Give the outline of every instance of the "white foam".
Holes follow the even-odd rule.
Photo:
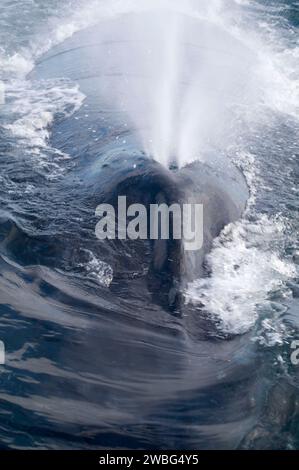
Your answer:
[[[113,280],[113,270],[111,266],[96,257],[94,253],[90,250],[84,249],[84,253],[86,253],[88,257],[88,261],[83,263],[78,264],[78,267],[84,268],[85,276],[88,278],[94,280],[105,287],[109,287]]]
[[[80,108],[84,99],[84,95],[80,91],[78,85],[72,83],[64,80],[51,80],[33,83],[28,81],[20,80],[13,80],[6,87],[7,113],[12,121],[2,126],[7,130],[17,139],[17,143],[21,146],[25,154],[35,155],[35,163],[43,165],[50,164],[54,154],[62,159],[68,156],[49,146],[50,129],[56,114],[61,114],[65,116],[70,115]]]
[[[288,331],[281,321],[280,315],[276,316],[276,309],[272,308],[271,297],[273,293],[279,292],[280,300],[291,295],[286,282],[296,277],[297,271],[293,262],[284,258],[283,249],[286,233],[287,220],[280,215],[271,218],[264,214],[256,213],[255,208],[257,191],[263,187],[263,181],[259,173],[259,168],[254,155],[247,152],[240,152],[235,155],[235,163],[242,169],[250,189],[250,196],[244,216],[240,221],[227,226],[215,241],[211,253],[207,256],[206,261],[210,276],[190,283],[185,294],[186,302],[190,302],[209,315],[215,320],[220,331],[227,334],[241,334],[246,332],[254,326],[260,315],[267,313],[267,317],[262,321],[260,329],[255,339],[263,345],[281,344]]]
[[[247,1],[235,0],[241,7],[249,5],[257,10],[256,13],[249,17],[241,13],[240,9],[237,23],[231,16],[229,20],[229,9],[226,10],[227,21],[222,22],[224,26],[228,27],[233,35],[241,41],[256,54],[257,59],[256,78],[256,87],[260,89],[262,93],[262,105],[278,112],[287,114],[298,119],[299,117],[299,71],[298,66],[299,50],[298,41],[296,41],[297,33],[288,23],[288,28],[283,28],[283,23],[280,27],[277,17],[271,17],[271,10],[277,13],[282,11],[281,5],[270,9],[268,5],[264,6],[253,0]],[[229,27],[234,20],[232,28]]]
[[[296,271],[292,263],[279,258],[278,254],[272,251],[272,244],[284,236],[284,225],[283,221],[270,220],[267,216],[261,216],[254,222],[244,220],[227,226],[219,238],[215,241],[213,250],[207,257],[208,268],[212,271],[210,277],[199,279],[189,285],[186,295],[186,300],[198,306],[214,318],[222,332],[236,334],[244,333],[253,327],[258,317],[258,312],[262,305],[267,303],[272,292],[277,289],[284,290],[283,283],[296,275]]]
[[[34,62],[30,54],[28,58],[24,56],[20,53],[15,53],[10,56],[6,56],[3,54],[0,55],[0,62],[1,78],[9,77],[12,75],[16,77],[24,76],[32,70],[34,66]]]

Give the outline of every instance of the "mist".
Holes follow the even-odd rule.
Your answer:
[[[100,22],[94,30],[94,42],[103,44],[102,53],[97,52],[91,59],[100,65],[101,72],[98,85],[106,103],[116,111],[120,111],[136,131],[138,143],[145,153],[166,166],[174,163],[179,167],[198,159],[204,159],[208,151],[226,147],[235,138],[238,126],[257,96],[254,68],[256,64],[254,54],[227,29],[221,1],[184,2],[184,8],[176,2],[154,2],[144,1],[137,4],[133,2],[123,2],[119,12],[114,12],[113,16]]]

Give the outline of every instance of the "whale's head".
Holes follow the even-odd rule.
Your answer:
[[[205,256],[211,249],[213,241],[225,226],[239,217],[245,206],[247,191],[240,197],[241,191],[224,188],[225,180],[207,165],[196,162],[180,170],[174,164],[168,169],[153,160],[146,158],[138,164],[127,167],[125,171],[121,169],[119,156],[114,159],[118,164],[118,172],[112,158],[110,164],[101,169],[101,181],[105,181],[99,191],[93,191],[98,207],[110,205],[113,209],[113,240],[105,240],[113,245],[124,258],[133,250],[135,262],[144,265],[143,274],[152,300],[170,311],[179,311],[182,299],[182,292],[188,283],[205,275]],[[104,211],[99,210],[97,215],[104,215]],[[117,279],[117,269],[113,269]]]

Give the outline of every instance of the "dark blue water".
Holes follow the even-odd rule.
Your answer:
[[[101,21],[111,21],[123,12],[136,12],[137,2],[63,2],[19,1],[3,0],[0,7],[0,76],[5,86],[5,102],[0,109],[0,339],[5,344],[6,360],[0,367],[0,448],[96,449],[113,448],[146,449],[299,448],[298,368],[290,361],[292,341],[299,338],[298,235],[298,1],[225,2],[224,13],[219,2],[172,2],[171,9],[182,8],[229,31],[257,59],[255,88],[259,99],[230,103],[232,121],[226,129],[227,139],[213,143],[209,152],[231,160],[245,175],[251,195],[243,218],[221,233],[206,261],[205,277],[194,281],[183,294],[185,299],[179,312],[171,312],[158,300],[159,292],[146,283],[151,247],[146,243],[105,244],[95,238],[95,207],[113,190],[120,175],[125,180],[135,171],[145,175],[149,161],[127,116],[111,101],[105,101],[94,85],[101,66],[100,60],[87,64],[80,47],[90,36],[89,28]]]

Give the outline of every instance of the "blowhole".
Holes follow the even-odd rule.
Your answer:
[[[178,171],[179,168],[177,162],[175,161],[171,161],[169,165],[169,169],[170,171],[174,171],[174,172]]]

